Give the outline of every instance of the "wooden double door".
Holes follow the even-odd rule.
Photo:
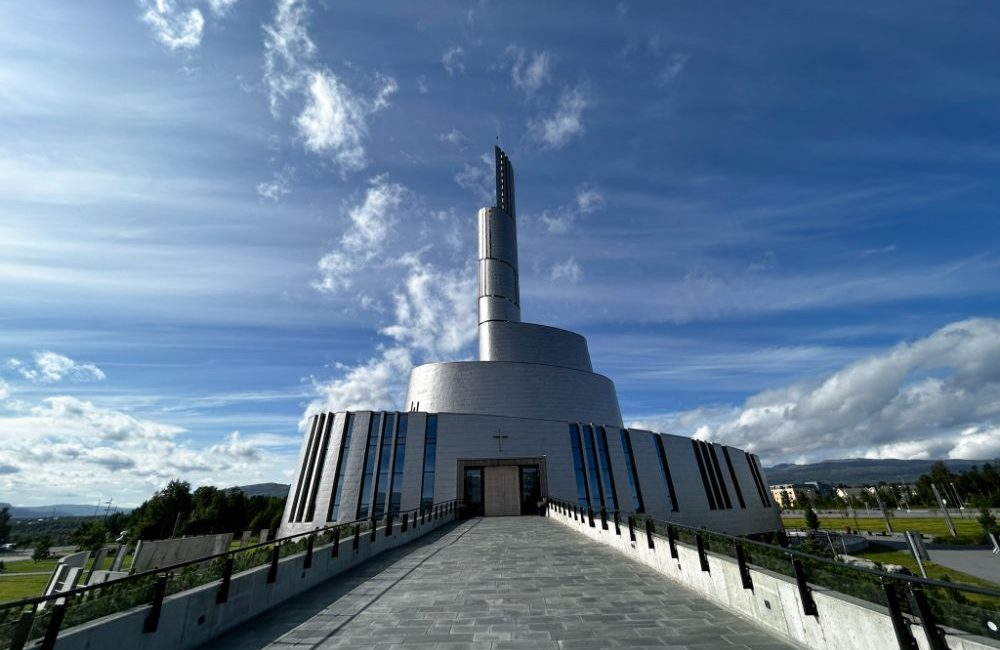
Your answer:
[[[468,513],[473,516],[510,516],[538,514],[538,504],[541,499],[542,490],[541,473],[538,465],[492,465],[480,467],[465,467],[463,481],[463,499]]]

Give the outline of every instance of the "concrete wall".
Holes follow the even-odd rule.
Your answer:
[[[437,413],[474,414],[603,423],[622,426],[622,419],[614,385],[610,379],[599,374],[541,364],[495,361],[491,362],[458,362],[425,364],[414,369],[411,373],[406,403],[409,409]]]
[[[397,524],[389,538],[380,530],[374,543],[370,542],[370,533],[362,533],[358,551],[352,550],[351,539],[341,540],[339,557],[332,557],[330,545],[315,548],[311,569],[304,568],[305,554],[293,555],[280,560],[276,583],[267,584],[268,564],[233,576],[228,601],[222,604],[215,603],[219,587],[218,581],[164,599],[158,630],[152,633],[142,633],[143,624],[150,610],[149,605],[139,607],[63,631],[56,642],[56,650],[95,650],[101,648],[128,648],[132,650],[183,650],[197,647],[299,594],[364,562],[371,557],[414,540],[454,519],[454,515],[448,514],[402,533]]]
[[[738,535],[781,530],[780,514],[769,500],[760,500],[745,453],[728,447],[736,479],[734,483],[723,454],[723,447],[717,446],[723,480],[731,496],[731,508],[710,509],[690,438],[630,429],[639,485],[646,510],[651,516]],[[437,444],[433,492],[435,503],[463,497],[458,471],[459,461],[505,458],[543,458],[549,496],[576,502],[577,492],[569,434],[569,422],[556,420],[450,413],[437,414]],[[307,531],[326,524],[339,450],[339,428],[347,415],[339,412],[335,419],[328,452],[312,473],[311,482],[318,485],[313,520],[289,521],[287,510],[278,536]],[[342,467],[344,484],[339,515],[341,522],[358,519],[358,505],[371,412],[354,413],[354,430],[348,455]],[[413,412],[405,414],[409,419],[401,505],[402,512],[419,507],[423,480],[424,438],[428,414]],[[632,511],[631,490],[618,426],[605,426],[612,473],[620,511]],[[662,439],[679,507],[673,512],[654,439]],[[596,486],[591,486],[594,510],[601,510]],[[739,485],[745,504],[739,505],[734,485]],[[502,434],[502,454],[496,436]],[[578,424],[590,433],[588,423]]]
[[[550,507],[549,515],[553,520],[616,550],[730,610],[772,633],[805,648],[820,650],[886,650],[899,647],[888,612],[882,607],[814,586],[812,592],[819,616],[808,616],[803,614],[797,586],[790,578],[755,568],[750,569],[754,590],[744,590],[736,560],[708,552],[710,572],[701,571],[697,550],[678,543],[678,559],[671,559],[667,540],[654,535],[655,549],[649,549],[644,531],[636,530],[637,542],[631,542],[625,522],[621,527],[621,535],[616,535],[613,523],[605,532],[598,520],[592,529],[587,522],[581,522]],[[953,650],[976,650],[999,647],[985,638],[954,632],[947,633],[947,645]],[[914,622],[910,629],[921,650],[926,650],[930,647],[919,623]]]
[[[131,570],[139,572],[222,553],[228,550],[232,537],[232,533],[189,537],[152,541],[141,541],[137,547],[132,561]]]

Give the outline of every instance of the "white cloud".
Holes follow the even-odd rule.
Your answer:
[[[668,85],[678,77],[685,67],[689,58],[689,54],[677,53],[673,53],[668,58],[657,79],[657,84],[661,86]]]
[[[290,193],[291,180],[294,175],[295,169],[289,165],[285,165],[281,170],[275,172],[271,180],[262,182],[256,186],[256,191],[259,197],[274,201],[278,201],[284,196]]]
[[[336,292],[351,286],[353,275],[363,266],[379,256],[397,218],[397,214],[407,190],[401,185],[389,182],[384,175],[371,180],[363,201],[348,211],[350,224],[342,236],[337,248],[323,256],[317,265],[322,278],[313,285],[321,291]]]
[[[547,51],[535,52],[530,55],[521,47],[513,44],[508,46],[505,52],[506,65],[509,66],[511,78],[514,86],[523,91],[527,95],[532,95],[548,82],[551,76],[551,56]]]
[[[453,76],[455,72],[464,72],[465,68],[462,59],[464,52],[463,48],[459,46],[450,46],[442,55],[441,60],[443,65],[449,76]]]
[[[480,158],[477,165],[463,164],[463,169],[455,175],[454,181],[462,188],[471,192],[479,199],[487,204],[492,204],[494,199],[495,183],[494,161],[484,153]]]
[[[196,48],[200,45],[205,23],[204,16],[198,8],[180,9],[177,4],[171,0],[144,0],[142,6],[147,10],[143,13],[142,20],[152,28],[157,39],[171,50]]]
[[[183,428],[141,419],[120,411],[95,406],[92,402],[78,399],[70,396],[55,396],[43,399],[41,404],[31,409],[31,415],[56,423],[66,423],[70,426],[80,427],[89,436],[104,440],[119,441],[142,439],[150,440],[155,439],[166,440],[183,431]]]
[[[251,441],[242,439],[239,431],[234,431],[225,438],[223,443],[213,445],[208,449],[209,453],[221,455],[244,460],[259,460],[261,455],[257,445]]]
[[[575,197],[572,202],[559,206],[555,210],[543,212],[540,218],[550,233],[561,234],[568,232],[574,223],[580,216],[594,212],[603,207],[604,203],[604,195],[599,190],[585,184],[577,188]]]
[[[565,280],[575,284],[583,277],[583,271],[574,258],[570,257],[565,262],[554,264],[551,269],[550,278],[553,281]]]
[[[24,362],[15,358],[10,359],[6,364],[7,368],[16,372],[26,379],[35,383],[50,383],[60,381],[64,379],[75,381],[101,381],[107,378],[105,373],[95,365],[91,363],[81,364],[64,355],[49,351],[43,351],[34,353],[33,362]]]
[[[209,6],[213,13],[217,15],[225,15],[228,10],[235,6],[238,0],[208,0]]]
[[[443,142],[446,142],[460,148],[464,148],[464,145],[468,142],[468,138],[463,133],[457,129],[453,129],[447,133],[439,135],[439,139]]]
[[[9,385],[0,377],[0,400],[5,400],[10,397],[11,391]]]
[[[343,172],[359,170],[367,164],[364,140],[368,133],[367,120],[374,114],[388,107],[390,98],[398,91],[398,84],[393,77],[376,74],[374,92],[370,98],[357,93],[332,71],[311,64],[317,49],[308,32],[308,6],[303,0],[279,0],[272,23],[265,26],[264,59],[264,79],[268,92],[270,108],[273,116],[279,118],[281,105],[294,99],[301,102],[302,108],[293,122],[307,152],[330,156]]]
[[[805,383],[761,393],[748,399],[741,407],[726,407],[675,414],[657,422],[683,434],[700,431],[700,435],[761,453],[773,462],[781,460],[855,457],[952,458],[990,458],[1000,455],[1000,325],[1000,319],[973,319],[952,323],[919,340],[900,344],[887,351],[854,363],[816,383]]]
[[[578,85],[572,88],[566,88],[561,95],[556,110],[552,115],[535,119],[529,122],[529,131],[536,140],[542,144],[544,148],[555,149],[563,147],[571,140],[585,131],[582,119],[584,110],[590,107],[592,103],[590,93],[584,85]]]
[[[427,84],[425,75],[419,75],[416,80],[417,89],[420,94],[426,94],[429,92],[429,88]]]

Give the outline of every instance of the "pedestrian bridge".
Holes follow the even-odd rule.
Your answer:
[[[793,648],[761,629],[611,549],[572,532],[549,517],[502,517],[460,520],[439,529],[413,543],[383,553],[355,569],[290,600],[203,647],[221,650],[312,648],[605,648],[616,647],[755,648]]]

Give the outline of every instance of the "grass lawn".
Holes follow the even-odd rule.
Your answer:
[[[950,538],[950,534],[946,521],[942,518],[890,518],[894,531],[914,530],[937,537]],[[835,517],[820,515],[820,529],[843,531],[847,526],[854,530],[877,532],[885,532],[884,521],[880,518],[863,518],[859,517],[856,524],[853,518]],[[982,534],[982,529],[976,520],[968,519],[952,518],[959,536],[978,540]],[[805,528],[805,523],[803,517],[783,517],[783,522],[786,527],[793,528]]]
[[[24,560],[10,561],[5,562],[5,569],[4,573],[30,572],[43,571],[51,572],[56,566],[58,562],[57,557],[52,559],[35,562],[29,559]],[[0,573],[0,577],[2,577],[3,573]]]
[[[11,576],[0,574],[0,602],[5,602],[42,595],[49,578],[49,574],[38,575],[16,576]]]
[[[877,542],[873,542],[863,551],[851,554],[852,555],[886,564],[897,564],[908,568],[916,575],[921,575],[915,558],[907,551],[900,550]],[[995,589],[997,584],[956,570],[929,562],[924,563],[929,578],[940,580],[946,577],[953,582],[971,584]]]

